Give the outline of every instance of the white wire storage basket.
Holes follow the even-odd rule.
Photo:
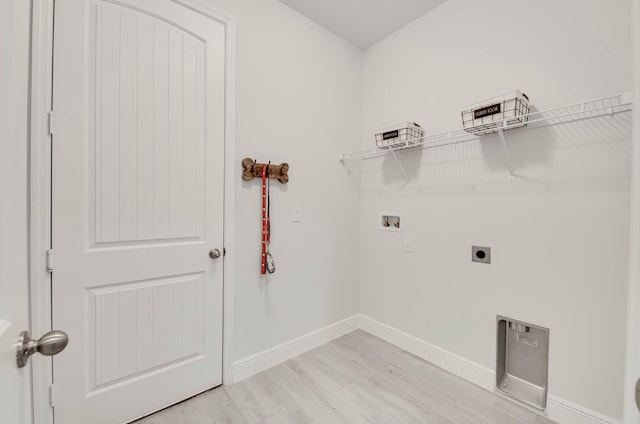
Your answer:
[[[488,134],[495,132],[506,123],[508,129],[523,127],[527,125],[529,110],[529,99],[527,95],[518,90],[493,98],[481,102],[470,106],[461,112],[464,131],[478,135]]]
[[[411,147],[419,143],[424,133],[422,128],[416,122],[403,122],[392,126],[381,129],[375,135],[376,143],[376,147],[380,149],[386,149],[402,147]]]

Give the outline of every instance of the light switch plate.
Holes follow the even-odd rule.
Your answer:
[[[294,206],[292,209],[292,221],[295,222],[301,222],[301,208],[298,206]]]
[[[411,253],[412,251],[412,238],[408,237],[405,237],[404,240],[403,251],[407,253]]]

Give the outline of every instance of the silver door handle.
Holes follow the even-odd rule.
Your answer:
[[[215,249],[215,248],[211,250],[210,249],[209,256],[212,259],[216,259],[220,257],[221,255],[221,253],[219,249]]]
[[[61,331],[52,331],[45,334],[37,341],[30,338],[30,335],[28,331],[23,331],[20,335],[18,343],[17,353],[16,356],[18,368],[25,367],[30,356],[37,352],[43,355],[48,356],[56,355],[66,348],[68,341],[68,335]]]

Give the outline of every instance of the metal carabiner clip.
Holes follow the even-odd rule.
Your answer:
[[[269,274],[273,274],[276,270],[275,261],[273,257],[270,252],[267,251],[266,256],[266,269]]]

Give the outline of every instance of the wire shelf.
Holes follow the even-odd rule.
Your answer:
[[[533,128],[542,126],[557,125],[632,111],[632,96],[629,92],[621,94],[610,96],[543,111],[527,113],[527,128]],[[479,139],[482,135],[470,133],[461,127],[454,130],[432,135],[426,135],[419,138],[408,140],[402,145],[387,149],[373,148],[340,154],[337,159],[342,162],[349,161],[364,160],[384,156],[390,153],[394,155],[396,151],[419,148],[431,148],[467,142]],[[497,129],[502,140],[504,139],[503,131],[519,128],[524,128],[521,123],[507,120],[499,121]]]

